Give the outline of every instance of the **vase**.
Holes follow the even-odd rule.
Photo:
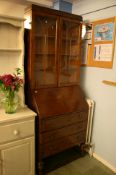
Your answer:
[[[19,104],[19,99],[17,93],[13,91],[10,92],[7,93],[7,95],[6,93],[4,99],[2,100],[3,106],[5,110],[5,113],[11,114],[16,112],[17,109]]]

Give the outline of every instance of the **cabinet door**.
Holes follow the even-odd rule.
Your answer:
[[[2,161],[0,156],[0,175],[2,175]]]
[[[2,167],[2,175],[34,175],[34,158],[33,154],[34,152],[33,139],[25,139],[25,141],[19,141],[9,144],[4,145],[4,147],[1,151]]]
[[[56,86],[57,82],[57,76],[56,63],[57,57],[56,59],[57,45],[57,18],[53,16],[45,16],[33,15],[33,19],[32,20],[33,22],[32,27],[33,25],[32,32],[32,36],[33,42],[32,40],[33,45],[32,47],[33,67],[33,71],[32,69],[33,75],[34,83],[35,88],[47,86]]]
[[[63,85],[67,85],[78,84],[79,83],[80,65],[80,42],[81,30],[81,26],[79,22],[71,20],[63,19],[62,18],[61,25],[61,45],[60,49],[61,53],[60,58],[60,63],[59,68],[60,66],[59,84],[65,86]]]

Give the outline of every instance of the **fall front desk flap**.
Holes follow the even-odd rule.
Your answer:
[[[81,89],[80,90],[80,86],[69,86],[65,87],[59,87],[53,88],[39,89],[37,93],[35,95],[35,99],[39,113],[40,116],[45,117],[53,116],[58,115],[64,114],[77,111],[78,112],[82,111],[84,112],[88,112],[88,106],[86,102],[85,97]]]

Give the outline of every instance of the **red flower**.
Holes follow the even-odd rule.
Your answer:
[[[18,91],[20,87],[21,87],[23,83],[23,79],[22,79],[17,75],[19,74],[12,74],[14,75],[10,74],[5,74],[1,76],[0,77],[0,92],[8,93],[6,92],[13,91],[11,92],[16,91]]]
[[[1,75],[0,80],[2,80],[2,82],[3,82],[5,87],[10,87],[12,85],[13,77],[11,74],[7,74],[2,76]]]

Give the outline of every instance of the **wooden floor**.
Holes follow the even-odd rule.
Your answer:
[[[59,155],[56,155],[56,156],[49,159],[45,162],[45,167],[46,171],[45,174],[48,175],[116,175],[115,173],[114,173],[109,169],[94,158],[89,156],[90,155],[86,154],[82,156],[80,156],[80,154],[74,150],[73,149],[71,153],[71,151],[69,152],[66,151]]]
[[[93,158],[90,158],[87,154],[85,157],[77,159],[78,160],[73,161],[66,165],[59,168],[48,173],[47,175],[115,175],[115,173],[114,173],[106,167],[99,162]]]

